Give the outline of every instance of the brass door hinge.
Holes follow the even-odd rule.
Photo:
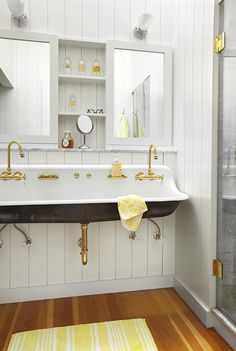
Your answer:
[[[220,33],[218,36],[215,37],[215,53],[220,53],[225,47],[225,32]]]
[[[222,262],[216,259],[214,259],[213,262],[213,276],[216,276],[216,278],[221,279],[223,279],[223,266]]]

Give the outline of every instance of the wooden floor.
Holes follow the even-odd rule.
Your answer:
[[[173,289],[159,289],[155,290],[99,295],[57,299],[11,304],[0,305],[0,350],[6,351],[12,334],[17,332],[35,329],[53,327],[64,326],[76,324],[135,318],[145,318],[153,336],[159,351],[213,351],[223,351],[232,350],[226,342],[218,335],[214,329],[206,329],[200,321],[191,311]]]

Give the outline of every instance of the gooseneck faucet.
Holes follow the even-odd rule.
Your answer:
[[[155,161],[157,158],[158,160],[157,150],[155,145],[151,144],[149,148],[148,166],[148,172],[146,175],[144,172],[140,172],[135,175],[135,179],[138,180],[159,180],[163,181],[164,179],[164,175],[159,175],[153,172],[152,169],[152,149],[153,151]]]
[[[155,145],[151,144],[149,148],[149,156],[148,169],[148,173],[149,175],[153,173],[151,167],[151,161],[152,151],[153,149],[154,155],[154,160],[157,160],[158,159],[157,150]]]
[[[8,174],[11,174],[11,147],[14,143],[15,144],[18,146],[19,150],[19,154],[21,158],[24,158],[24,154],[22,146],[20,142],[15,140],[13,141],[11,141],[8,145],[8,166],[7,168]]]
[[[19,181],[20,180],[24,180],[26,179],[26,175],[18,171],[12,173],[11,166],[11,147],[14,143],[15,144],[18,146],[19,150],[19,154],[22,159],[24,156],[24,154],[22,146],[20,142],[15,140],[12,140],[8,145],[8,155],[7,170],[1,173],[0,176],[0,180],[4,181],[15,180]]]

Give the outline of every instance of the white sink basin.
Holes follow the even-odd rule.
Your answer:
[[[13,180],[9,181],[0,181],[0,206],[33,205],[70,204],[107,203],[116,203],[118,197],[130,194],[135,194],[143,198],[147,202],[182,201],[188,199],[188,195],[179,191],[176,186],[172,172],[168,166],[153,166],[152,169],[154,173],[165,176],[163,181],[157,180],[152,181],[148,180],[141,181],[135,179],[135,175],[141,171],[147,174],[147,166],[141,165],[124,165],[122,169],[127,178],[119,179],[111,179],[107,177],[111,169],[111,165],[17,165],[12,167],[12,171],[20,171],[26,174],[26,180],[17,181]],[[60,178],[56,180],[39,180],[38,176],[46,173],[55,174]],[[6,165],[0,165],[0,172],[6,170]],[[74,173],[79,173],[79,178],[74,177]]]

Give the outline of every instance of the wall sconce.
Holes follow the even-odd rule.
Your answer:
[[[140,16],[138,20],[139,24],[136,28],[135,26],[134,33],[135,37],[141,40],[146,38],[148,31],[148,30],[151,25],[153,18],[154,17],[150,14],[146,13],[141,16]]]
[[[16,23],[17,26],[25,25],[27,22],[27,16],[25,12],[25,1],[23,0],[7,0],[8,7],[10,12],[11,12],[11,17],[13,22]]]

